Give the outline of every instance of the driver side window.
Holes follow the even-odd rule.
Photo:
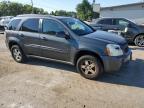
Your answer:
[[[64,27],[60,24],[57,22],[53,20],[48,19],[44,19],[43,22],[43,28],[42,33],[54,36],[58,34],[59,33],[64,32]]]
[[[116,20],[116,25],[118,25],[124,27],[128,27],[129,24],[131,24],[127,21],[120,19],[121,20]]]

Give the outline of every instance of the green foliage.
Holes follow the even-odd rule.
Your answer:
[[[76,13],[74,12],[68,12],[64,10],[61,10],[57,11],[59,10],[55,11],[56,12],[53,11],[49,14],[51,15],[62,16],[66,16],[75,17],[76,15]]]
[[[82,20],[91,20],[93,16],[93,12],[92,5],[87,1],[89,0],[83,0],[82,3],[78,4],[76,8],[77,12],[77,17],[81,19]]]
[[[1,2],[0,3],[0,16],[15,16],[21,14],[28,14],[32,13],[37,14],[48,14],[48,12],[43,10],[42,8],[33,7],[33,9],[31,5],[18,3],[14,2],[9,2],[3,1]],[[76,12],[70,12],[63,10],[52,11],[50,14],[52,15],[61,16],[65,16],[76,17],[76,16],[82,20],[90,20],[93,18],[91,17],[97,16],[93,13],[92,6],[88,1],[89,0],[83,0],[82,3],[78,4],[76,9],[77,11],[77,15]]]
[[[41,8],[38,8],[34,7],[33,10],[31,5],[24,4],[26,5],[20,4],[22,3],[10,2],[3,1],[1,2],[0,3],[0,16],[15,16],[21,14],[29,14],[33,12],[35,14],[47,14],[49,13],[45,11]]]

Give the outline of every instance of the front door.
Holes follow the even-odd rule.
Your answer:
[[[117,27],[121,30],[122,34],[123,37],[128,40],[132,38],[133,34],[134,30],[135,32],[134,28],[132,28],[130,27],[131,23],[128,21],[124,19],[116,19],[115,22]]]
[[[63,37],[57,35],[58,33],[66,31],[65,30],[65,29],[63,25],[55,20],[49,19],[43,19],[42,26],[42,33],[40,35],[41,40],[41,44],[42,56],[53,59],[65,61],[69,61],[70,59],[70,52],[71,50],[70,39],[67,39]]]

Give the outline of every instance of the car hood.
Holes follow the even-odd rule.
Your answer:
[[[117,35],[113,33],[110,33],[103,31],[98,30],[95,32],[84,36],[84,38],[95,39],[95,40],[99,40],[110,43],[114,43],[122,45],[123,44],[127,43],[125,39],[121,36]]]

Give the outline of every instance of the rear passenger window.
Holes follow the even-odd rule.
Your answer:
[[[113,23],[112,24],[112,19],[103,19],[105,20],[101,20],[97,23],[99,24],[112,25]]]
[[[39,19],[29,19],[27,20],[22,24],[21,31],[32,32],[38,32],[39,30]]]
[[[8,30],[16,30],[21,20],[22,19],[15,19],[13,20],[12,20],[8,26]]]

